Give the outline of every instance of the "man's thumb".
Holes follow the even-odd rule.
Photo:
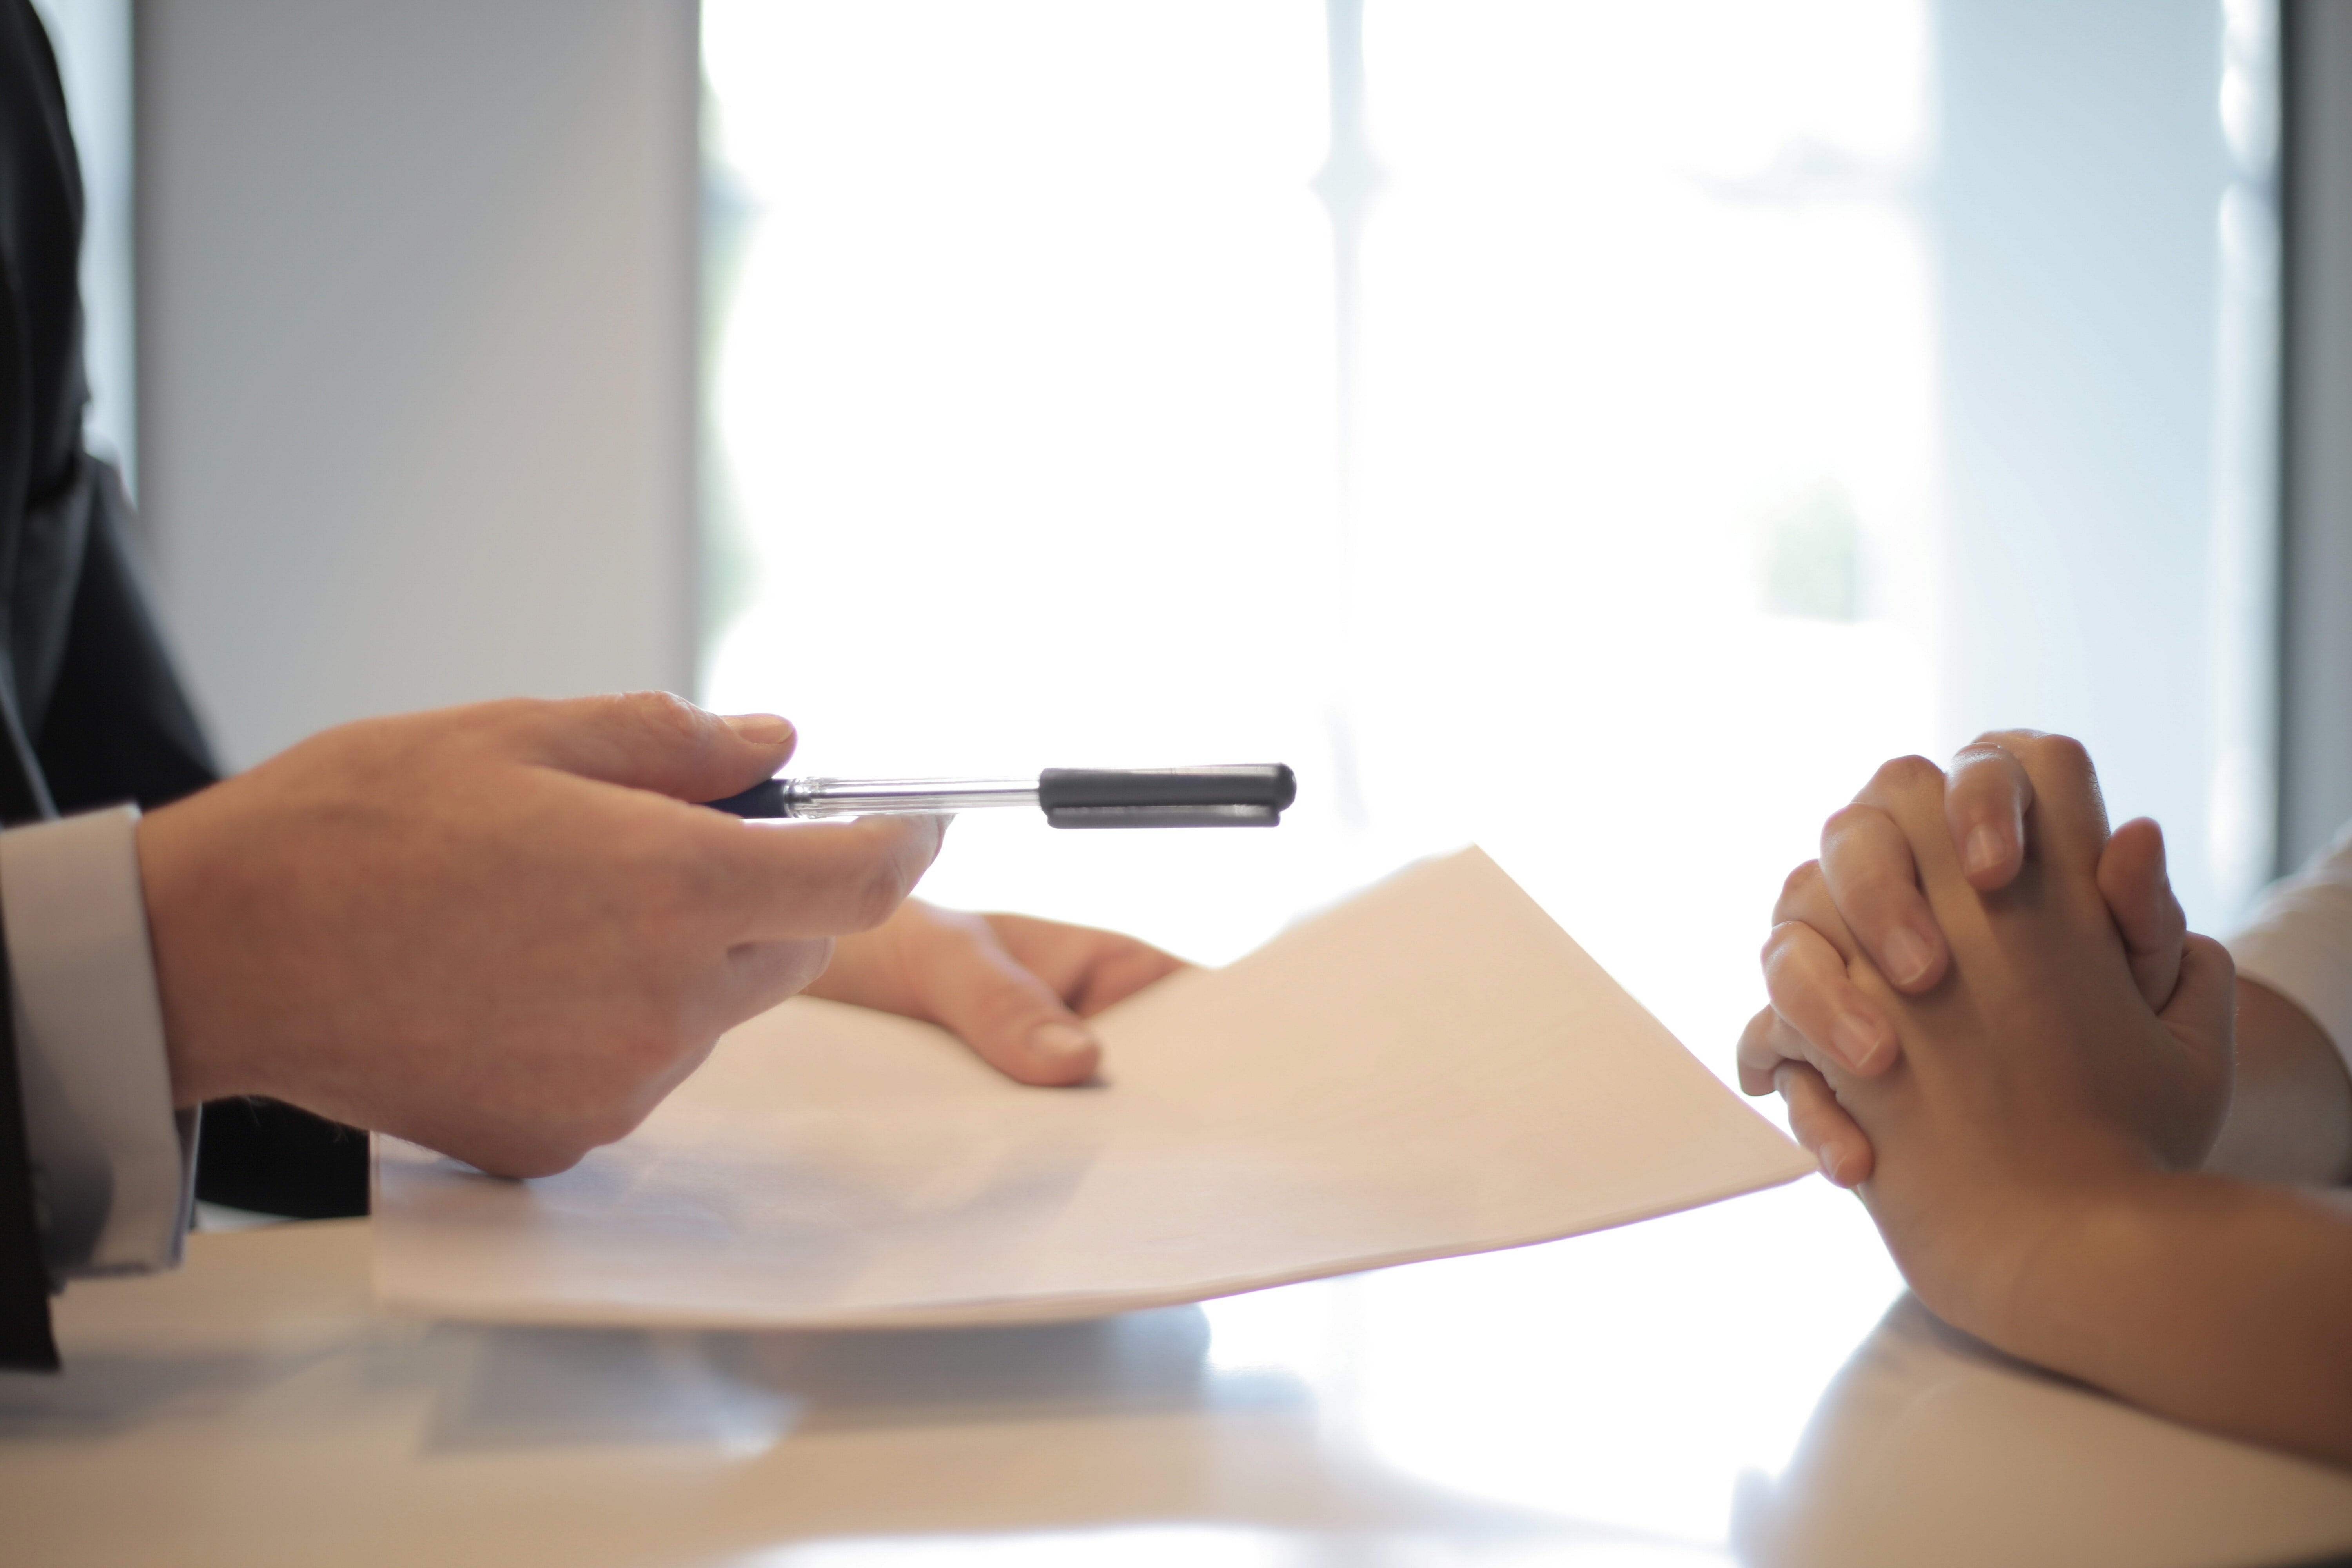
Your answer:
[[[791,754],[797,737],[790,722],[777,716],[760,714],[722,718],[667,692],[635,692],[546,703],[541,709],[535,749],[545,763],[583,776],[697,802],[725,798],[773,775]]]
[[[1011,956],[976,920],[971,941],[940,942],[919,954],[911,978],[932,1020],[959,1036],[986,1062],[1019,1082],[1045,1087],[1081,1083],[1092,1077],[1100,1060],[1100,1042],[1046,984]]]

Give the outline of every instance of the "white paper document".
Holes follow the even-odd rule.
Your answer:
[[[740,1026],[636,1132],[561,1175],[521,1184],[488,1178],[412,1144],[377,1140],[374,1235],[378,1291],[389,1306],[438,1316],[512,1321],[789,1327],[936,1324],[1080,1317],[1192,1300],[1357,1269],[1548,1240],[1675,1211],[1785,1182],[1813,1168],[1800,1149],[1707,1072],[1480,850],[1414,866],[1227,966],[1173,976],[1093,1020],[1107,1048],[1100,1082],[1073,1090],[1024,1088],[1003,1079],[936,1028],[822,1001],[797,999]]]

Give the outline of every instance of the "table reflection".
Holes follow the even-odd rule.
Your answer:
[[[1937,1323],[1906,1296],[1853,1199],[1815,1181],[1595,1237],[1087,1322],[868,1333],[740,1333],[478,1326],[395,1319],[373,1308],[364,1225],[320,1225],[195,1238],[183,1274],[75,1289],[60,1304],[68,1369],[59,1378],[0,1377],[0,1518],[30,1561],[507,1563],[515,1540],[579,1568],[719,1563],[748,1568],[1068,1563],[1654,1568],[2035,1563],[2195,1568],[2314,1560],[2352,1543],[2352,1478],[2170,1426],[1998,1356]]]

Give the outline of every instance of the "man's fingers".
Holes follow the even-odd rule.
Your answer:
[[[709,824],[698,826],[697,851],[719,864],[716,895],[725,900],[737,941],[771,941],[845,935],[879,926],[904,901],[939,851],[948,818],[935,816],[872,816],[841,821],[744,822],[713,812],[702,812]]]
[[[1980,892],[2009,885],[2022,866],[2025,848],[2025,816],[2033,800],[2032,782],[2021,762],[1995,736],[1987,734],[1956,754],[1946,779],[1945,814],[1965,877]]]
[[[1860,1077],[1876,1076],[1896,1059],[1895,1034],[1849,976],[1844,961],[1821,932],[1802,921],[1783,921],[1768,937],[1762,955],[1765,977],[1773,1009],[1807,1042]]]
[[[666,692],[635,692],[566,700],[492,705],[490,716],[518,724],[531,760],[583,776],[694,802],[725,798],[771,777],[791,755],[796,738],[790,722],[771,714],[723,718]]]
[[[1843,809],[1827,821],[1822,838],[1821,875],[1839,914],[1884,975],[1900,991],[1919,992],[1933,986],[1946,972],[1949,956],[1942,932],[1920,888],[1910,844],[1893,819],[1875,806],[1858,805]]]
[[[2150,1008],[2161,1012],[2172,996],[2182,972],[2185,914],[2169,884],[2162,830],[2151,818],[2137,818],[2116,828],[2101,855],[2096,874],[2098,886],[2123,942],[2135,982]]]
[[[908,974],[924,1014],[961,1037],[983,1060],[1017,1081],[1032,1085],[1056,1086],[1081,1083],[1092,1077],[1100,1062],[1100,1043],[1048,984],[1004,949],[985,922],[975,917],[950,918],[942,912],[936,934],[908,953]]]
[[[1187,966],[1183,961],[1148,943],[1121,933],[1007,914],[982,916],[997,941],[1013,959],[1051,986],[1067,1006],[1081,1016],[1090,1016]]]
[[[727,953],[727,971],[722,983],[712,989],[711,1003],[718,1016],[716,1027],[720,1033],[806,990],[825,971],[835,946],[830,939],[816,939],[750,942],[737,945]]]
[[[1787,1106],[1791,1133],[1813,1155],[1823,1176],[1836,1185],[1850,1188],[1868,1179],[1874,1168],[1874,1154],[1871,1143],[1836,1100],[1821,1074],[1809,1066],[1792,1063],[1783,1065],[1774,1081]]]

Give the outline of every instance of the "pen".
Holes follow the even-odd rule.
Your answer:
[[[1137,770],[1046,768],[1034,779],[885,779],[773,778],[731,797],[706,803],[715,808],[750,818],[816,818],[871,815],[958,812],[984,807],[1034,805],[1043,809],[1049,826],[1059,828],[1276,826],[1297,795],[1294,773],[1286,764],[1264,764]]]

